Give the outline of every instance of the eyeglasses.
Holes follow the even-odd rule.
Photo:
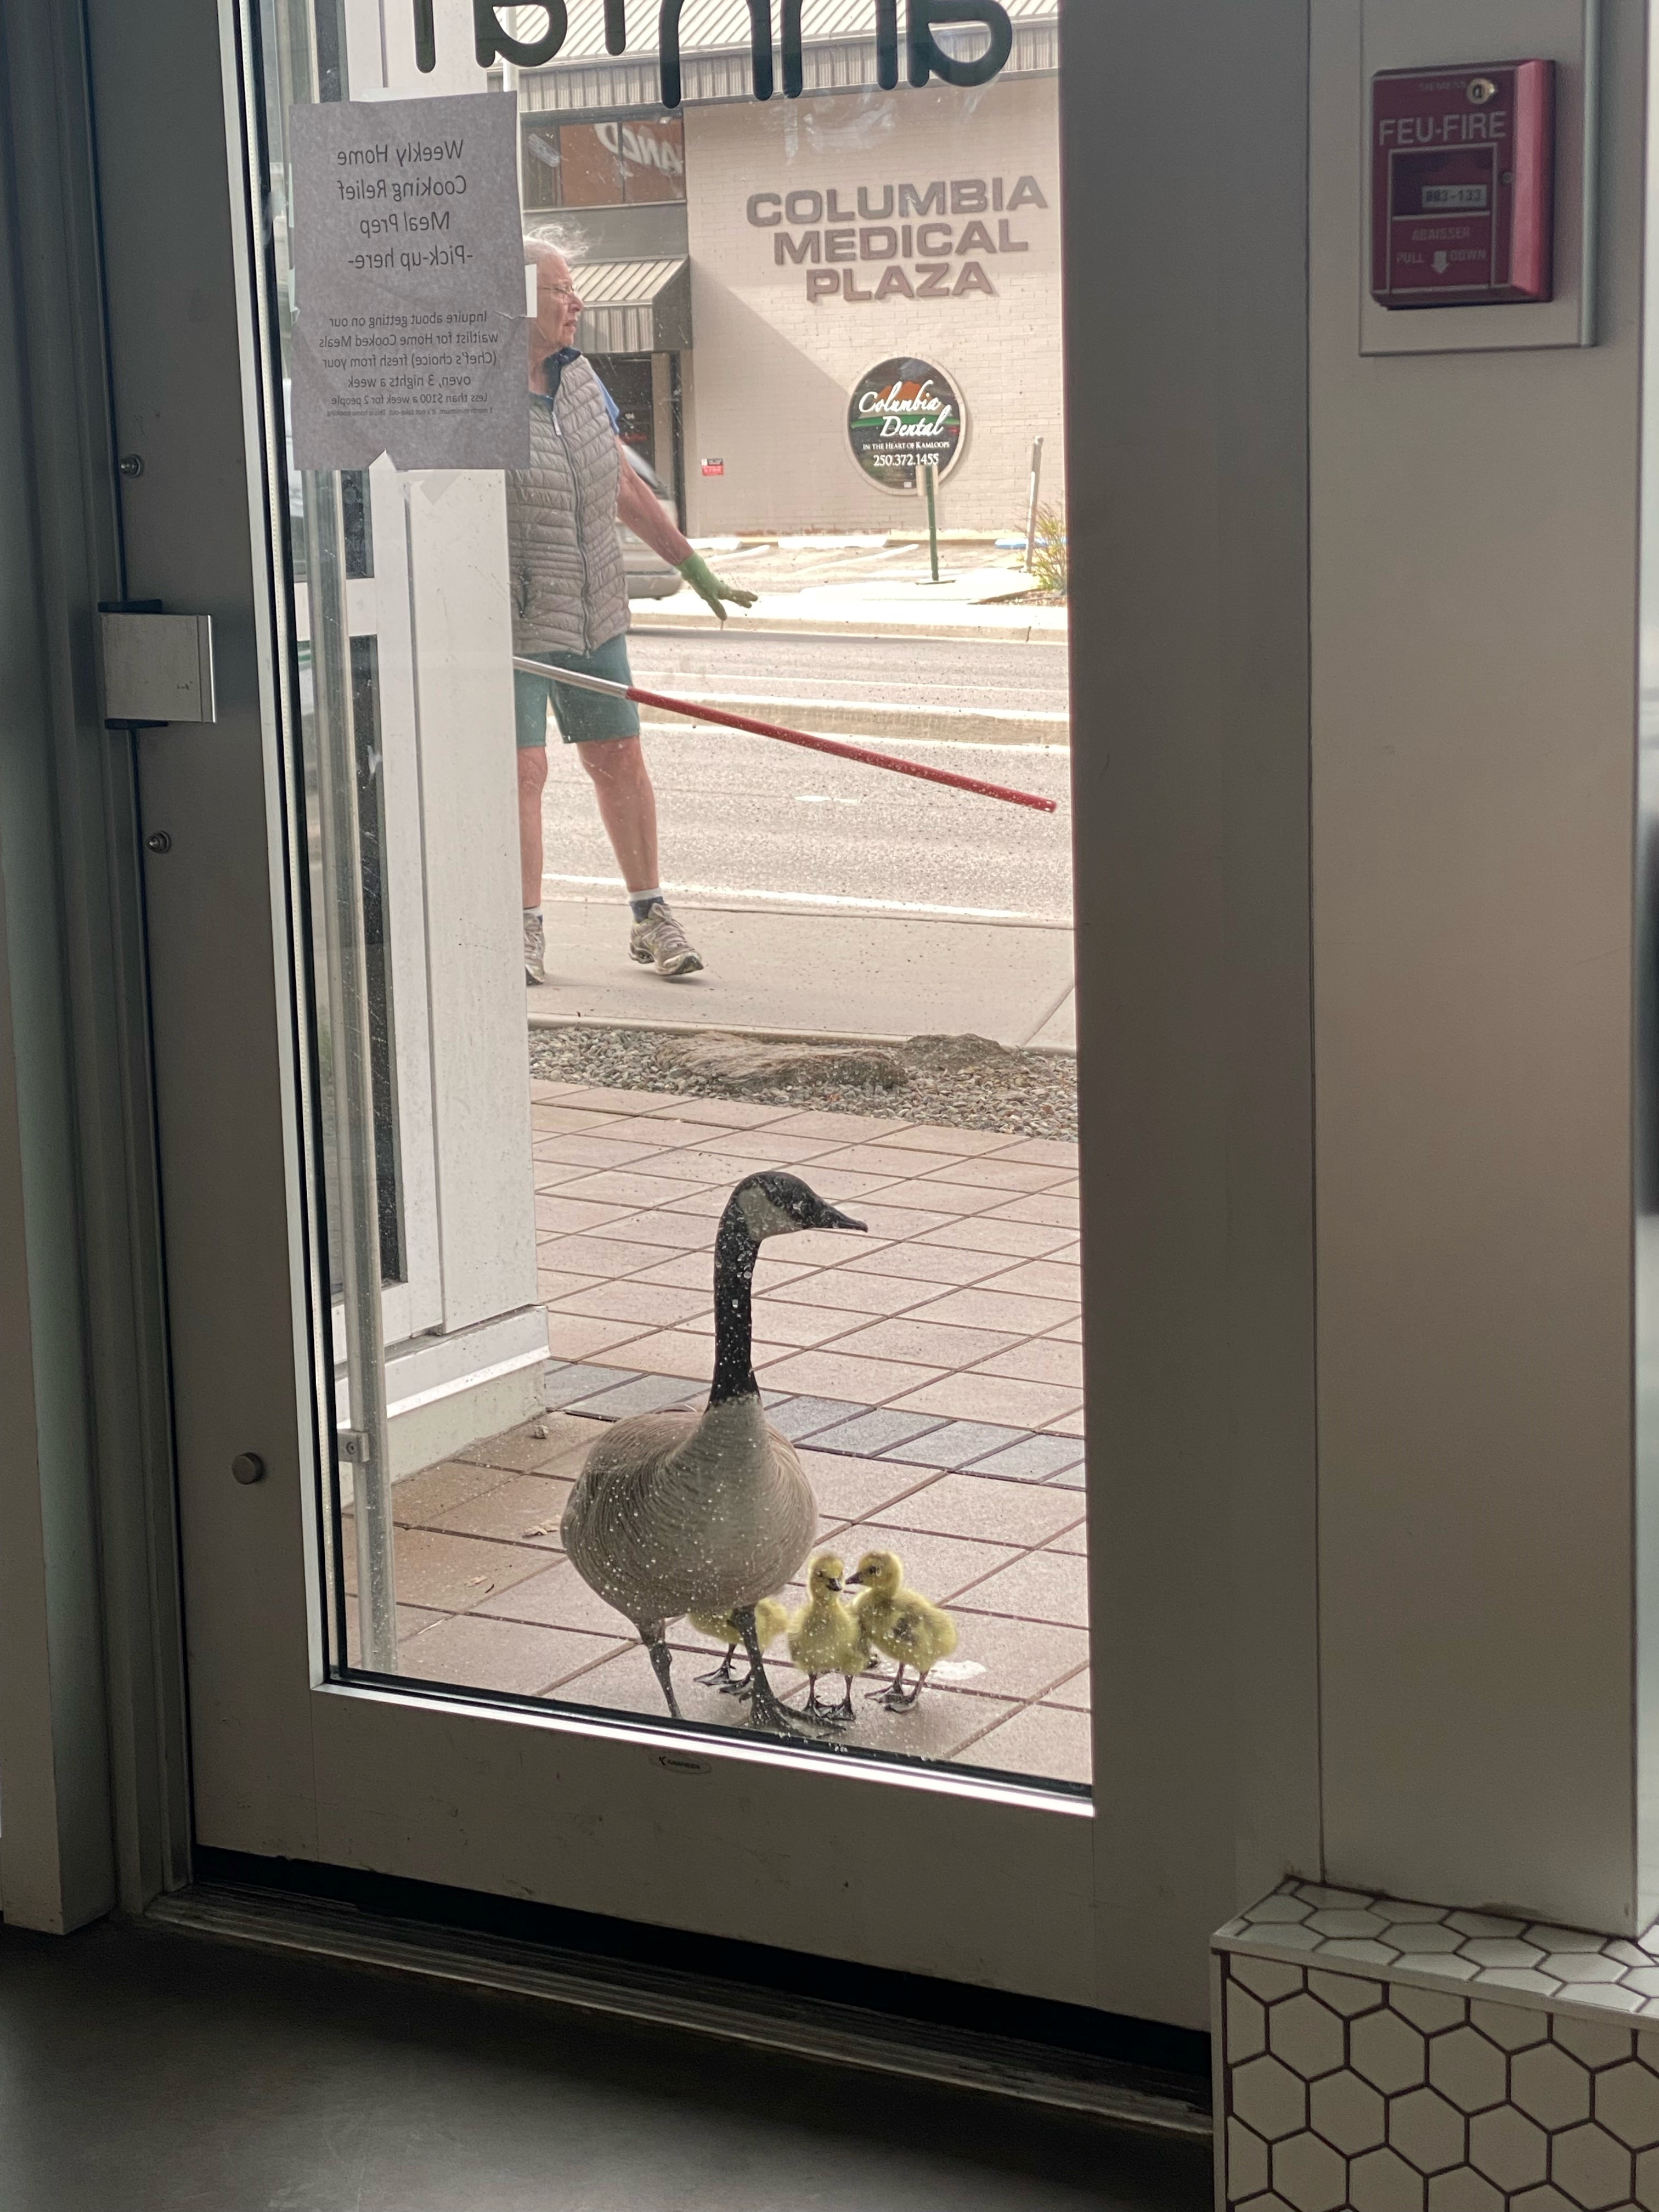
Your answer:
[[[568,285],[551,285],[544,288],[549,295],[554,299],[567,301],[577,305],[580,305],[580,296],[575,289]]]

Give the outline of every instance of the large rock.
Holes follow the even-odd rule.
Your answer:
[[[730,1036],[715,1035],[664,1043],[662,1059],[688,1073],[714,1079],[734,1091],[793,1083],[838,1081],[887,1090],[901,1088],[908,1079],[904,1065],[894,1051],[878,1046],[821,1046],[801,1042],[760,1041]]]
[[[902,1048],[905,1059],[914,1066],[933,1072],[1006,1066],[1021,1058],[1019,1054],[999,1042],[971,1033],[955,1035],[921,1035],[912,1037]]]

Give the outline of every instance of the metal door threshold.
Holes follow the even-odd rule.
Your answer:
[[[908,2078],[1067,2111],[1136,2129],[1209,2140],[1212,2119],[1200,2085],[1055,2047],[915,2021],[914,2039],[895,2033],[895,2021],[884,2013],[745,1984],[722,1985],[695,1976],[363,1913],[349,1906],[204,1884],[155,1900],[144,1916],[147,1923],[212,1939],[416,1975],[713,2037],[816,2062]]]

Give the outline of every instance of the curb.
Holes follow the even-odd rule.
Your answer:
[[[909,1036],[867,1032],[840,1032],[823,1030],[751,1027],[733,1024],[698,1024],[618,1017],[600,1018],[565,1015],[531,1011],[526,1017],[530,1030],[581,1030],[604,1031],[619,1030],[680,1036],[727,1036],[759,1042],[902,1047],[909,1042]],[[1004,1049],[1056,1058],[1076,1059],[1075,1047],[1025,1045]]]

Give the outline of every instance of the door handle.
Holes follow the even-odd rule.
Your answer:
[[[173,723],[209,724],[216,720],[211,616],[167,613],[159,600],[100,602],[106,726],[113,729],[160,728]]]

